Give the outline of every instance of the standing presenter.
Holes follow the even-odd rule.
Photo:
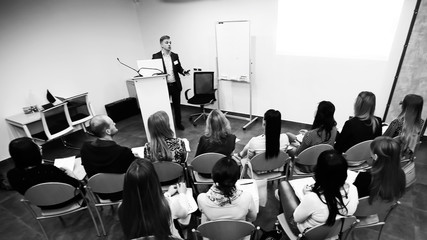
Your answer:
[[[171,51],[171,41],[169,36],[165,35],[160,38],[161,51],[158,52],[152,55],[152,59],[162,59],[164,71],[167,75],[167,81],[169,94],[172,98],[173,111],[174,111],[175,126],[180,130],[184,130],[185,129],[181,122],[181,111],[180,106],[182,86],[179,75],[180,74],[184,76],[189,74],[189,70],[184,71],[181,65],[178,54]]]

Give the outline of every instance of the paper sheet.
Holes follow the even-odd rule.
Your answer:
[[[184,141],[185,147],[187,152],[191,152],[189,140],[188,142],[188,139],[184,138],[182,138],[183,143]]]
[[[54,167],[55,166],[59,168],[62,168],[67,169],[72,171],[74,170],[75,160],[75,156],[70,156],[72,157],[60,158],[55,159],[54,163]]]
[[[76,158],[73,172],[77,179],[79,180],[83,180],[87,174],[82,164],[81,163],[81,158]]]
[[[141,147],[135,147],[131,149],[132,153],[136,156],[140,158],[144,158],[144,151],[145,147],[143,146]]]

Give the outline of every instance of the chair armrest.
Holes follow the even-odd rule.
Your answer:
[[[189,100],[188,93],[191,89],[187,89],[185,92],[185,97],[187,101]]]

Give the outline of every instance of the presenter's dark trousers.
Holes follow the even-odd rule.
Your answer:
[[[169,95],[171,96],[172,100],[172,106],[174,114],[175,124],[176,125],[182,124],[181,123],[181,114],[180,103],[181,97],[180,99],[181,92],[178,87],[176,83],[176,82],[172,83],[168,83],[168,87]]]

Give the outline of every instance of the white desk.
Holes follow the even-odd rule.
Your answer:
[[[43,131],[43,128],[41,120],[41,116],[40,112],[36,112],[34,113],[26,114],[22,113],[7,117],[5,120],[9,125],[15,138],[27,136],[27,137],[32,138],[32,134],[37,133]]]

